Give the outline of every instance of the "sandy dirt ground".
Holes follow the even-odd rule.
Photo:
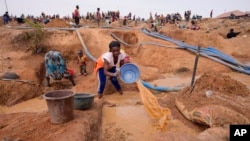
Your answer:
[[[95,97],[93,105],[90,110],[74,110],[74,119],[64,124],[51,124],[46,105],[42,95],[48,92],[60,89],[70,89],[75,91],[96,94],[97,80],[93,70],[95,62],[89,61],[87,65],[88,76],[79,75],[79,71],[76,58],[77,51],[83,47],[75,31],[55,30],[46,30],[44,40],[38,45],[41,50],[39,53],[35,53],[30,50],[31,45],[27,38],[17,39],[33,30],[27,29],[16,29],[11,27],[24,27],[27,25],[19,25],[11,22],[9,26],[0,25],[0,76],[2,76],[7,72],[14,72],[18,75],[20,80],[32,80],[34,84],[25,82],[7,81],[0,80],[0,139],[4,141],[42,141],[46,140],[53,141],[95,141],[136,140],[128,137],[132,136],[129,131],[123,131],[123,129],[112,128],[112,124],[109,124],[110,130],[106,129],[102,130],[102,123],[103,109],[109,107],[116,107],[120,105],[111,98],[119,96],[109,80],[105,89],[104,98],[100,100]],[[150,140],[161,141],[165,140],[186,141],[226,141],[229,137],[229,124],[250,124],[250,115],[248,111],[250,110],[250,79],[249,75],[236,72],[228,67],[204,57],[200,57],[196,73],[197,77],[194,87],[187,85],[179,92],[152,92],[158,99],[159,104],[163,107],[171,108],[173,119],[167,126],[164,132],[158,132],[152,135]],[[194,65],[195,58],[195,54],[182,49],[168,48],[145,44],[139,45],[144,42],[152,42],[168,46],[176,46],[172,43],[151,37],[149,37],[140,31],[141,27],[149,28],[146,23],[139,23],[129,22],[129,29],[119,28],[95,28],[96,23],[88,24],[88,22],[82,20],[81,23],[84,27],[78,29],[85,44],[90,53],[96,58],[108,50],[108,43],[113,40],[110,34],[111,32],[124,41],[135,46],[121,46],[130,57],[133,63],[137,64],[140,69],[141,73],[140,79],[144,80],[153,84],[166,86],[175,84],[190,83]],[[250,19],[229,20],[225,19],[205,19],[198,23],[201,28],[200,30],[179,29],[174,24],[167,24],[159,28],[159,33],[195,46],[200,45],[205,48],[211,46],[233,57],[242,63],[250,65]],[[56,81],[51,81],[52,87],[47,87],[45,81],[45,70],[43,62],[45,53],[50,50],[57,50],[61,52],[67,60],[67,66],[75,71],[74,77],[77,86],[72,86],[68,80]],[[125,93],[120,97],[133,97],[129,101],[137,99],[131,106],[138,110],[138,105],[143,106],[139,96],[139,91],[136,84],[127,84],[120,82]],[[63,20],[55,20],[44,26],[48,28],[53,27],[70,28],[69,24]],[[237,31],[241,31],[240,35],[232,39],[226,39],[225,37],[231,27]],[[30,106],[30,110],[18,105],[26,102],[32,99],[37,99],[32,103],[25,106]],[[110,25],[113,27],[120,27],[120,22],[115,22]],[[169,82],[171,77],[178,78],[177,82]],[[206,91],[212,91],[211,97],[206,96]],[[202,116],[194,115],[199,111]],[[133,134],[144,135],[139,133],[133,132]],[[132,118],[136,121],[136,116]],[[210,120],[205,120],[207,116]]]

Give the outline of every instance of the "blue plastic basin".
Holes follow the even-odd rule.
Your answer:
[[[140,75],[140,71],[138,67],[136,67],[138,66],[132,63],[126,63],[128,64],[124,64],[120,69],[120,76],[121,80],[125,83],[130,83],[128,84],[134,83],[139,79]]]

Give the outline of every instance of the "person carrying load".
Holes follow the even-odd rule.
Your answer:
[[[66,64],[65,58],[62,56],[60,52],[56,51],[50,51],[45,54],[45,64],[46,74],[47,86],[51,87],[50,82],[50,77],[54,79],[55,80],[61,80],[62,78],[69,79],[74,87],[75,85],[75,83],[73,79],[73,74],[67,69]]]

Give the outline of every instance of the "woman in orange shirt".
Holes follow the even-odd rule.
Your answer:
[[[98,79],[99,84],[98,85],[98,96],[100,99],[103,95],[103,93],[106,83],[106,76],[109,76],[112,83],[120,94],[121,94],[122,96],[123,92],[120,85],[117,80],[117,76],[119,72],[118,69],[120,67],[124,64],[124,61],[126,54],[120,52],[120,43],[117,41],[111,41],[109,45],[109,52],[107,52],[101,55],[97,61],[94,70],[96,72]]]

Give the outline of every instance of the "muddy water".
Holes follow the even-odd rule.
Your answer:
[[[143,105],[137,103],[140,103],[140,97],[139,93],[135,92],[124,92],[124,95],[120,96],[118,93],[106,96],[105,98],[110,104],[104,106],[103,108],[102,129],[102,139],[105,140],[124,140],[133,141],[138,140],[136,141],[148,140],[154,133],[152,122],[150,118],[147,114],[143,106]]]
[[[102,120],[102,131],[101,140],[106,141],[116,141],[120,140],[133,141],[144,141],[153,140],[160,134],[181,132],[190,135],[196,135],[197,133],[191,129],[187,127],[179,121],[175,120],[170,121],[167,125],[165,130],[162,131],[156,130],[154,123],[150,116],[146,111],[144,107],[141,102],[141,98],[139,92],[125,92],[122,96],[117,93],[110,95],[104,96],[104,100],[108,102],[108,104],[104,105],[103,109]]]
[[[165,75],[165,77],[161,79],[153,80],[155,81],[149,82],[153,85],[159,86],[170,87],[184,87],[189,86],[191,85],[192,75]],[[199,78],[200,76],[201,75],[196,75],[195,78],[195,80]]]
[[[46,111],[47,109],[46,100],[45,100],[41,98],[33,98],[35,99],[31,99],[27,101],[20,103],[10,107],[4,106],[0,106],[0,114],[6,113],[5,114],[11,113],[24,112],[39,112]]]
[[[153,85],[159,86],[172,87],[178,86],[183,87],[190,86],[191,84],[192,75],[174,75],[176,76],[170,75],[166,75],[165,78],[161,79],[158,79],[151,82],[149,82]],[[222,74],[227,75],[231,77],[231,78],[236,80],[246,85],[249,90],[250,88],[250,79],[249,75],[243,73],[235,72],[232,72],[228,73],[224,73]],[[196,75],[195,78],[195,80],[200,78],[199,77],[202,75]],[[250,65],[250,62],[249,64],[246,65]]]
[[[102,128],[103,130],[104,140],[123,140],[126,138],[127,140],[140,141],[147,140],[151,138],[154,133],[151,119],[150,119],[145,111],[143,106],[136,105],[138,106],[129,106],[109,107],[104,107],[103,110],[103,123]]]

